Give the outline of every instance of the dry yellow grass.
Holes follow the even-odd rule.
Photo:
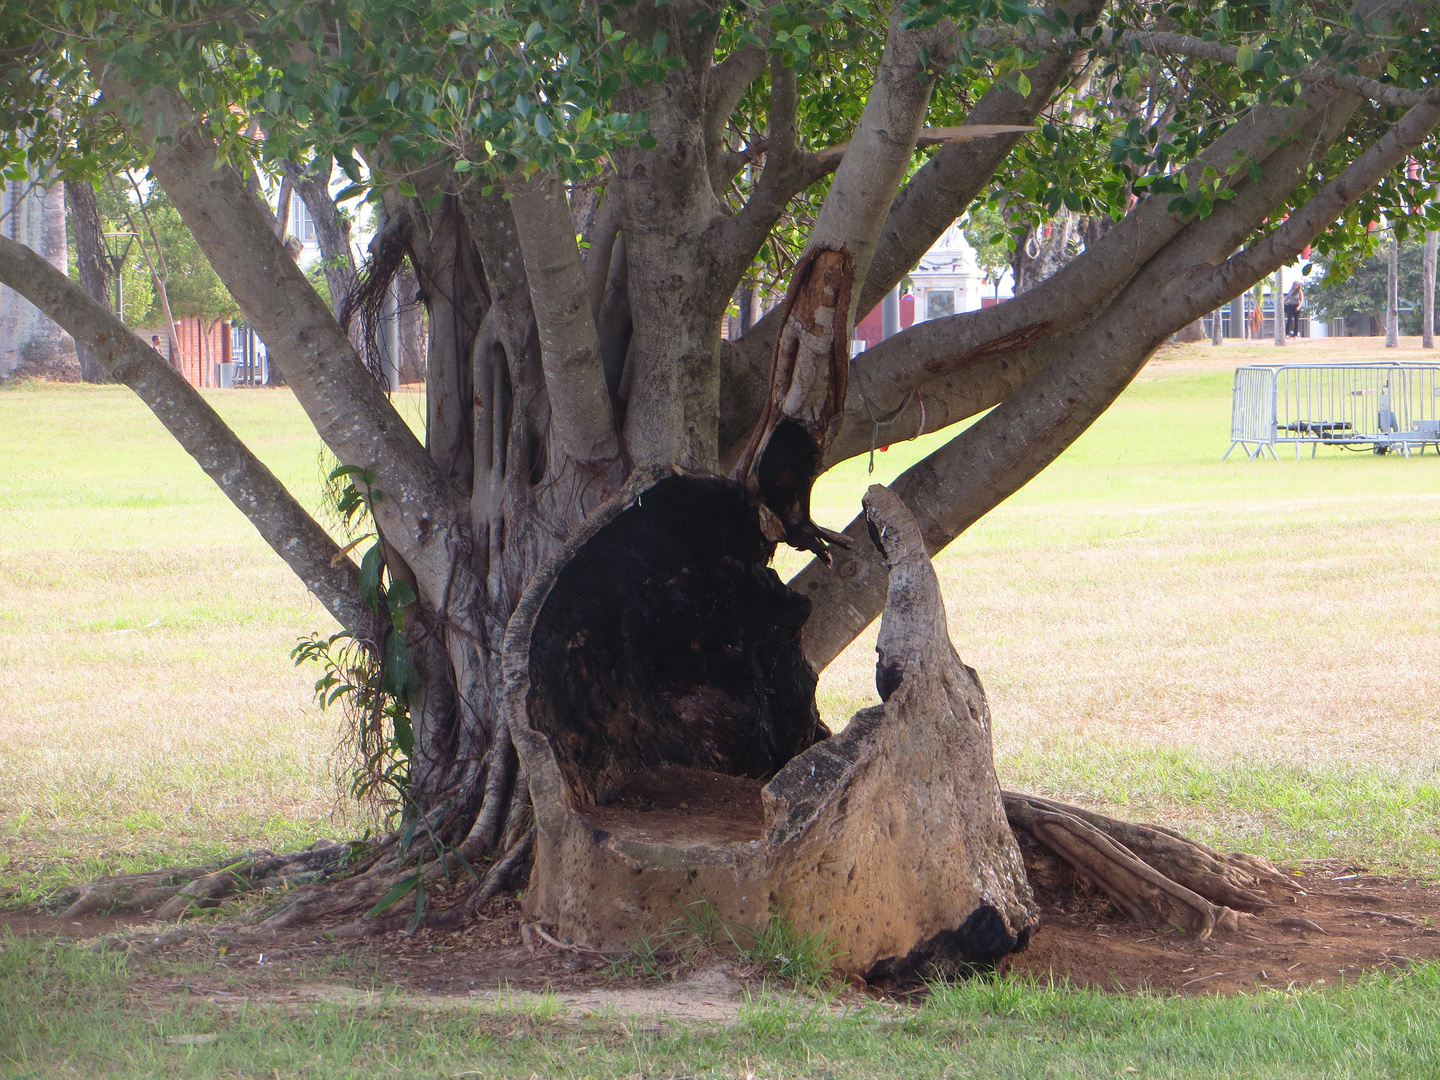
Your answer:
[[[991,696],[1002,781],[1181,825],[1223,843],[1243,843],[1271,854],[1329,855],[1440,870],[1440,669],[1435,652],[1440,462],[1324,452],[1315,462],[1220,462],[1228,443],[1230,369],[1236,364],[1281,359],[1274,347],[1191,347],[1166,352],[1071,452],[937,559],[957,649],[980,673]],[[23,895],[78,869],[152,863],[260,844],[283,846],[359,826],[338,816],[334,722],[310,700],[314,671],[293,669],[287,655],[297,636],[328,626],[328,618],[134,399],[120,388],[29,387],[0,392],[0,438],[10,467],[0,506],[0,771],[0,886]],[[319,497],[318,443],[288,392],[213,392],[213,402],[303,500]],[[873,699],[873,631],[847,651],[822,677],[822,709],[833,724]],[[838,468],[817,490],[817,508],[828,524],[844,525],[867,481],[863,459]],[[1366,340],[1287,347],[1282,359],[1394,357]],[[888,479],[934,442],[934,436],[877,455],[877,479]]]

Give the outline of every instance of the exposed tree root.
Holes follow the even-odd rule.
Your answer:
[[[1298,887],[1265,859],[1248,854],[1222,854],[1165,827],[1126,822],[1039,797],[1002,792],[1007,817],[1018,838],[1032,884],[1058,890],[1076,875],[1102,889],[1118,907],[1142,925],[1180,925],[1204,940],[1217,929],[1239,931],[1245,916],[1273,905],[1253,888],[1266,881],[1299,892]]]
[[[432,905],[423,911],[418,927],[458,926],[471,919],[495,896],[524,884],[534,844],[535,829],[527,824],[519,835],[507,835],[508,844],[496,862],[478,867],[452,849],[443,857],[424,861],[420,844],[401,855],[394,833],[370,848],[327,840],[306,851],[279,855],[260,849],[230,862],[105,877],[64,890],[55,898],[66,905],[61,916],[142,914],[169,921],[215,906],[240,893],[285,890],[285,897],[255,929],[272,932],[304,925],[330,925],[340,937],[362,937],[414,926],[414,904],[402,902],[372,918],[365,915],[393,886],[418,872],[432,894],[443,878],[474,882],[472,887],[446,890],[443,907]]]
[[[1101,889],[1123,912],[1144,925],[1179,925],[1204,940],[1218,930],[1239,931],[1246,915],[1273,906],[1255,887],[1266,882],[1299,892],[1303,890],[1263,858],[1241,853],[1223,854],[1162,826],[1128,822],[1040,797],[1002,792],[1007,818],[1018,839],[1031,883],[1042,890],[1063,891],[1078,877]],[[242,892],[286,889],[285,899],[257,927],[261,930],[282,930],[304,925],[331,925],[340,937],[361,937],[409,928],[415,920],[413,903],[403,902],[373,918],[365,915],[394,885],[415,874],[420,845],[402,856],[392,835],[356,859],[357,845],[323,841],[307,851],[282,855],[259,850],[230,865],[213,864],[102,878],[61,893],[65,918],[97,914],[150,914],[159,919],[176,920]],[[453,852],[425,862],[419,872],[429,889],[448,877],[473,880],[473,888],[447,891],[445,906],[424,911],[418,926],[453,927],[472,919],[495,896],[524,884],[533,851],[535,831],[532,825],[517,836],[510,829],[504,854],[481,870]]]
[[[152,912],[159,918],[176,919],[193,910],[215,907],[234,893],[281,888],[291,888],[331,876],[343,867],[354,849],[348,844],[325,840],[302,852],[280,855],[261,849],[232,862],[192,867],[172,868],[153,872],[102,877],[91,883],[77,885],[60,894],[59,901],[70,901],[61,915],[75,919],[83,915]]]

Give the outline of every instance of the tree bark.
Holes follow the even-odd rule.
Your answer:
[[[619,456],[619,445],[603,370],[598,336],[564,188],[557,179],[540,174],[528,180],[517,180],[508,185],[540,339],[542,362],[558,448],[575,462],[614,460]]]
[[[1437,245],[1440,241],[1440,231],[1426,231],[1422,272],[1422,348],[1434,348],[1436,281]]]
[[[65,196],[73,224],[77,266],[82,286],[88,295],[108,308],[110,304],[109,268],[105,253],[102,223],[100,219],[94,188],[88,183],[66,181]],[[110,382],[97,359],[77,343],[77,351],[82,381],[89,383]]]

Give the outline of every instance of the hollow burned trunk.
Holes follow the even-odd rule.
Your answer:
[[[874,539],[890,569],[890,591],[880,636],[877,682],[884,704],[861,711],[835,736],[820,723],[814,700],[815,677],[800,648],[810,603],[784,585],[767,565],[773,546],[762,534],[757,506],[739,483],[678,470],[636,478],[533,583],[512,618],[506,648],[506,715],[529,780],[538,831],[527,905],[531,915],[577,943],[607,949],[666,932],[698,904],[729,924],[757,932],[781,918],[799,934],[826,936],[842,968],[874,980],[985,967],[1025,945],[1039,919],[993,771],[988,711],[982,687],[951,646],[939,589],[913,518],[889,490],[873,486],[865,500]]]

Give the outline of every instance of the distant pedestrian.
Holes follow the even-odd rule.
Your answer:
[[[1301,282],[1297,279],[1292,285],[1284,300],[1285,324],[1285,332],[1287,337],[1300,337],[1300,312],[1304,300]]]

